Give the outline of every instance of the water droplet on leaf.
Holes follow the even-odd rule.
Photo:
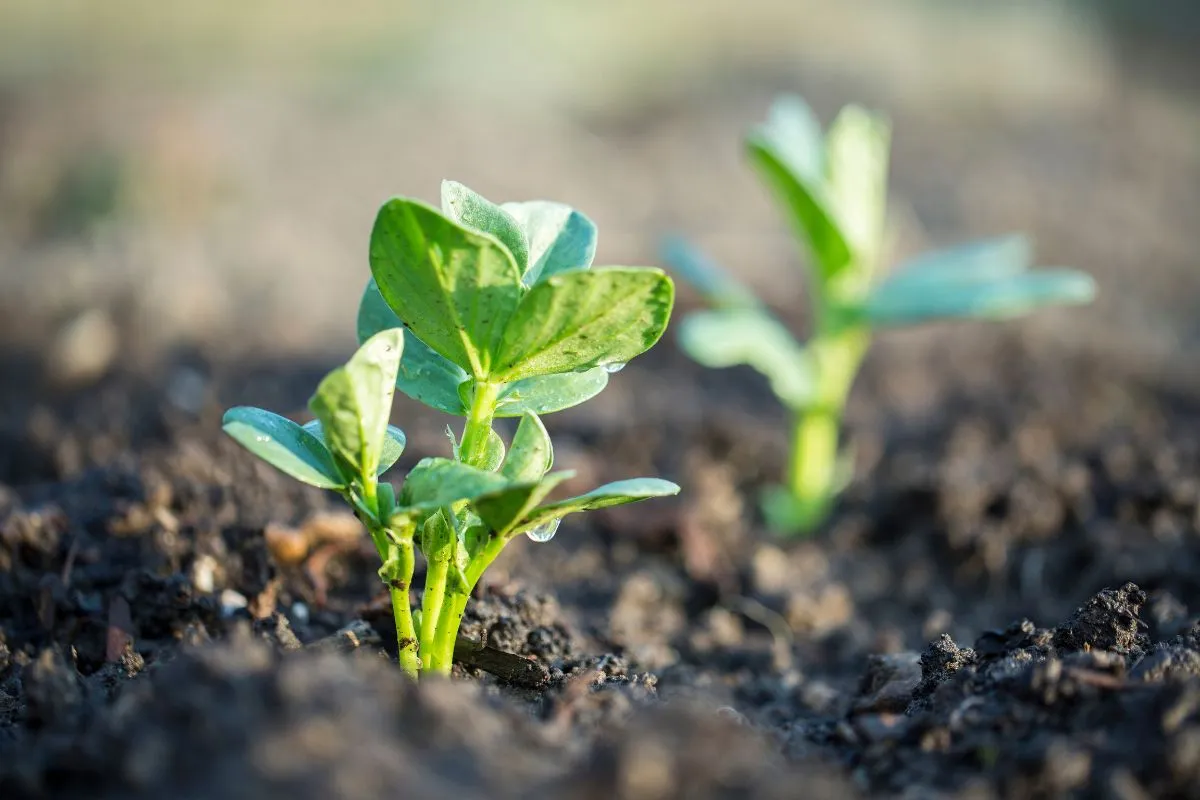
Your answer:
[[[619,372],[626,367],[626,362],[613,362],[611,363],[601,365],[606,372],[610,374],[614,374]]]
[[[526,536],[533,541],[540,543],[548,542],[555,536],[561,520],[555,519],[548,522],[525,531]]]
[[[262,443],[270,442],[271,438],[269,435],[261,434],[256,436],[256,441]]]

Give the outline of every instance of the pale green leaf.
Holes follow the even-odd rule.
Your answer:
[[[486,378],[492,370],[493,359],[522,295],[521,273],[508,249],[492,236],[466,228],[420,202],[396,197],[381,207],[372,232],[370,251],[371,269],[381,295],[403,323],[426,345],[477,378]]]
[[[603,366],[585,371],[532,377],[506,384],[500,393],[497,404],[496,417],[517,417],[529,412],[537,414],[546,414],[572,407],[592,398],[606,387],[610,374]]]
[[[388,424],[386,434],[380,454],[380,462],[376,473],[381,475],[395,464],[402,454],[406,445],[406,436],[400,428]],[[304,429],[318,438],[323,442],[325,441],[323,426],[320,420],[313,420],[303,425]]]
[[[500,206],[511,215],[524,232],[529,246],[529,263],[523,277],[524,283],[529,286],[555,273],[590,268],[596,249],[597,231],[593,222],[580,212],[564,204],[546,201],[506,203]]]
[[[784,326],[763,310],[742,308],[738,309],[720,309],[695,313],[684,319],[679,328],[679,343],[687,354],[704,366],[720,368],[744,364],[753,368],[769,379],[773,391],[788,407],[801,407],[811,402],[816,389],[816,371],[811,357]]]
[[[330,373],[321,383],[308,405],[321,424],[325,442],[336,461],[352,474],[372,479],[378,474],[391,411],[397,372],[403,348],[403,332],[397,328],[378,333],[362,345],[346,364]]]
[[[609,483],[582,495],[542,506],[533,510],[518,524],[511,529],[512,534],[535,528],[573,513],[626,504],[652,498],[678,494],[680,487],[672,482],[655,478],[636,478]]]
[[[863,296],[878,265],[883,238],[887,200],[887,187],[890,146],[890,124],[886,118],[854,105],[844,107],[830,127],[826,137],[826,186],[827,208],[832,214],[845,241],[850,247],[855,267],[851,281],[839,281],[839,289],[843,296]]]
[[[223,430],[242,446],[280,471],[304,483],[324,489],[341,489],[346,483],[335,464],[332,456],[321,440],[293,421],[263,409],[242,406],[229,409],[223,417]]]
[[[489,431],[480,468],[489,471],[496,471],[504,461],[506,452],[503,440],[494,429]]]
[[[798,237],[807,244],[814,261],[818,276],[823,284],[841,271],[852,261],[852,253],[828,204],[824,182],[824,153],[817,128],[810,112],[801,111],[793,99],[774,107],[767,122],[750,133],[746,141],[747,151],[752,165],[786,210],[788,220]]]
[[[407,396],[443,412],[464,417],[469,411],[461,399],[459,386],[469,381],[469,376],[462,368],[435,352],[415,336],[411,330],[404,329],[404,346],[396,384],[398,389]],[[360,343],[381,331],[393,328],[403,328],[403,323],[386,303],[372,277],[365,290],[359,308],[357,320],[357,333]]]
[[[1019,316],[1044,306],[1084,304],[1095,298],[1095,281],[1087,274],[1076,270],[1058,269],[1027,272],[991,280],[973,281],[953,281],[942,284],[927,284],[919,282],[883,286],[870,297],[863,311],[865,321],[872,325],[889,326],[912,324],[936,319],[961,318],[1003,319]]]
[[[494,380],[511,381],[534,376],[586,370],[601,366],[618,367],[646,350],[660,338],[668,322],[673,301],[674,289],[670,279],[658,269],[610,267],[596,270],[558,273],[535,285],[523,298],[506,331],[493,375]]]
[[[516,482],[538,481],[553,465],[553,449],[551,440],[542,422],[536,414],[526,412],[521,419],[501,469],[500,473],[510,480]]]
[[[530,259],[529,245],[525,231],[509,211],[483,197],[461,183],[447,180],[442,183],[441,191],[442,209],[446,216],[468,227],[495,236],[509,251],[522,274],[527,271]]]

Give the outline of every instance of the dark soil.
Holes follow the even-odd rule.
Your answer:
[[[782,466],[781,419],[753,374],[701,372],[667,345],[629,367],[592,409],[549,417],[562,463],[580,470],[580,484],[635,474],[663,474],[687,487],[677,499],[593,514],[567,525],[551,545],[519,541],[494,568],[465,620],[464,633],[547,667],[545,688],[515,687],[470,668],[452,682],[405,683],[388,658],[389,625],[370,550],[332,500],[265,469],[221,435],[218,413],[234,401],[297,411],[326,364],[218,366],[189,355],[195,396],[183,403],[169,383],[180,364],[158,365],[161,383],[132,372],[63,396],[42,387],[35,359],[0,366],[0,797],[808,797],[1200,797],[1200,627],[1188,609],[1200,605],[1200,431],[1195,394],[1141,377],[1115,360],[1065,359],[1009,336],[941,353],[937,364],[911,365],[903,379],[938,398],[923,417],[885,416],[887,344],[867,368],[847,425],[859,448],[859,474],[833,521],[811,541],[780,542],[762,531],[753,496]],[[402,401],[396,418],[412,435],[401,469],[438,448],[442,418]],[[383,640],[345,653],[308,647],[361,618],[373,623]]]

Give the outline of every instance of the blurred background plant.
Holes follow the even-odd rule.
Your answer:
[[[417,191],[452,173],[493,197],[569,197],[606,231],[601,261],[653,264],[662,230],[694,231],[697,243],[780,309],[801,309],[803,290],[793,279],[799,259],[788,230],[744,164],[739,139],[781,90],[802,93],[825,119],[850,97],[886,112],[896,125],[892,199],[899,232],[895,257],[998,231],[1028,230],[1045,262],[1086,265],[1108,290],[1095,314],[1039,318],[1022,336],[1044,337],[1048,346],[1121,350],[1155,364],[1177,357],[1193,329],[1200,284],[1192,233],[1200,197],[1200,81],[1190,46],[1200,13],[1189,3],[878,0],[838,3],[749,0],[740,3],[622,0],[601,4],[556,0],[505,3],[290,2],[166,4],[137,0],[9,0],[0,7],[0,339],[6,349],[52,360],[47,373],[70,385],[96,380],[117,364],[150,364],[177,347],[196,348],[215,361],[298,356],[339,359],[353,347],[354,281],[339,279],[348,269],[365,275],[364,235],[379,201],[392,194]],[[947,343],[933,333],[888,334],[887,369],[902,370]]]

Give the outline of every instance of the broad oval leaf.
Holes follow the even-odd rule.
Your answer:
[[[468,227],[492,235],[508,249],[520,271],[526,273],[530,260],[529,245],[526,232],[509,211],[483,197],[461,183],[444,180],[441,189],[442,208],[446,216]]]
[[[506,449],[503,440],[493,428],[488,435],[481,468],[490,472],[496,471],[503,464],[506,454]]]
[[[442,458],[427,458],[420,461],[408,474],[401,490],[398,511],[409,513],[432,510],[464,500],[471,500],[482,495],[498,491],[508,486],[510,482],[502,475],[473,467],[454,460]]]
[[[380,461],[376,474],[381,475],[395,464],[402,454],[406,446],[406,437],[403,431],[396,426],[388,425],[380,456]],[[323,426],[320,420],[313,420],[303,425],[304,429],[324,442],[324,433]]]
[[[660,338],[666,327],[673,303],[674,289],[671,279],[658,269],[609,267],[597,270],[560,273],[534,285],[522,300],[505,333],[492,378],[507,382],[535,376],[587,370],[606,365],[621,365],[648,349]]]
[[[588,269],[591,265],[596,251],[597,229],[593,222],[580,212],[564,204],[546,201],[506,203],[500,206],[511,215],[524,232],[529,246],[528,266],[523,276],[524,285],[530,286],[551,275],[570,270]]]
[[[380,293],[397,316],[414,335],[436,352],[477,378],[487,378],[502,339],[524,291],[520,271],[509,250],[491,235],[472,230],[449,219],[422,202],[396,197],[382,206],[372,231],[370,251],[371,269]]]
[[[958,281],[935,285],[920,282],[883,286],[870,297],[863,311],[865,320],[872,325],[898,326],[939,319],[960,318],[1004,319],[1022,315],[1043,306],[1088,303],[1095,297],[1095,281],[1087,274],[1076,270],[1058,269],[1023,273],[997,279],[972,282]]]
[[[304,483],[324,489],[342,489],[346,483],[335,464],[332,456],[321,440],[292,420],[262,409],[241,406],[228,409],[223,418],[223,430],[249,451],[282,472]]]
[[[574,513],[636,502],[647,499],[678,494],[680,487],[673,482],[655,478],[636,478],[609,483],[582,495],[542,506],[533,510],[520,523],[513,526],[510,533],[516,534]]]
[[[1032,245],[1027,236],[1015,234],[970,242],[924,253],[898,265],[880,288],[887,289],[900,285],[934,286],[950,282],[968,282],[989,281],[1013,276],[1026,271],[1033,263]]]
[[[357,334],[360,344],[380,331],[396,328],[404,328],[404,346],[396,383],[398,389],[407,396],[445,413],[462,416],[469,412],[461,398],[458,386],[469,381],[469,376],[463,369],[432,350],[407,329],[382,297],[373,278],[368,283],[360,303],[357,319]]]
[[[552,442],[542,422],[536,414],[526,412],[519,423],[506,457],[500,471],[508,479],[517,482],[539,481],[552,466],[554,457]]]
[[[501,490],[478,497],[472,503],[472,507],[487,526],[499,536],[506,536],[524,520],[553,490],[556,486],[574,475],[573,471],[564,471],[550,474],[528,482],[511,485]]]
[[[816,369],[810,354],[802,348],[784,326],[762,310],[741,308],[698,312],[687,317],[680,325],[678,342],[687,354],[704,366],[721,368],[744,364],[753,368],[769,379],[773,393],[785,404],[794,408],[810,403],[816,391]]]
[[[527,413],[546,414],[572,407],[592,398],[605,388],[609,379],[609,373],[603,366],[582,372],[565,373],[532,377],[506,384],[499,396],[496,411],[497,417],[516,417]]]
[[[807,106],[796,106],[797,98],[789,98],[773,106],[767,122],[750,133],[746,140],[746,147],[751,164],[785,208],[789,222],[799,238],[807,243],[822,283],[841,272],[852,260],[851,250],[828,204],[824,183],[824,146],[820,139],[819,129]]]
[[[695,289],[713,306],[739,308],[760,306],[759,302],[752,292],[684,238],[675,236],[665,238],[662,244],[662,257],[683,279]]]
[[[375,335],[365,342],[344,366],[332,371],[321,383],[308,405],[321,424],[326,445],[344,471],[372,479],[378,474],[390,416],[398,369],[403,347],[403,332],[399,329],[390,329]]]

